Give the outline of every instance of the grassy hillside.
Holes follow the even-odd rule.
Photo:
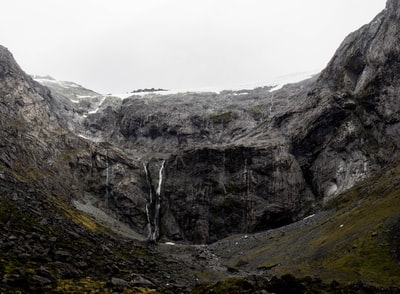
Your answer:
[[[249,271],[256,268],[269,274],[276,275],[292,274],[299,278],[307,276],[318,277],[328,284],[334,280],[343,283],[361,281],[367,284],[386,287],[400,284],[400,165],[398,162],[389,172],[371,179],[347,192],[327,205],[328,212],[321,217],[317,215],[296,225],[250,236],[244,236],[222,242],[213,246],[214,250],[224,258],[226,265],[234,269]]]

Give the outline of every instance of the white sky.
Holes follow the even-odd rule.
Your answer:
[[[102,93],[118,93],[146,87],[158,87],[172,89],[234,86],[251,83],[259,83],[284,74],[321,69],[326,65],[345,36],[367,23],[385,7],[385,0],[184,0],[1,0],[0,44],[9,48],[23,69],[29,74],[50,75],[59,80],[73,81]]]

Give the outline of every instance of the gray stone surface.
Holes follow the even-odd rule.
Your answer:
[[[220,93],[187,93],[164,95],[133,96],[123,101],[115,97],[103,96],[72,83],[42,82],[52,90],[40,86],[22,72],[3,48],[1,73],[5,82],[1,86],[14,91],[4,94],[2,111],[14,110],[13,119],[24,121],[17,126],[4,121],[8,132],[17,138],[21,127],[29,130],[26,139],[37,159],[23,157],[26,162],[55,174],[62,172],[65,183],[48,181],[39,185],[57,186],[78,203],[83,203],[86,194],[92,195],[97,209],[141,235],[148,235],[148,216],[155,210],[149,201],[149,190],[156,191],[161,160],[166,160],[165,177],[161,187],[160,237],[197,243],[212,242],[233,233],[255,231],[287,224],[318,210],[328,201],[378,171],[397,157],[400,141],[399,70],[399,17],[397,1],[388,1],[387,8],[370,23],[346,38],[326,68],[315,78],[271,92],[269,87],[238,91],[224,91]],[[2,163],[11,166],[16,163],[15,152],[6,151],[2,156]],[[142,163],[148,163],[152,179],[149,187]],[[7,150],[27,147],[19,143]],[[78,138],[65,129],[89,139]]]

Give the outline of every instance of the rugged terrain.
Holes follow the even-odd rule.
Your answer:
[[[96,142],[104,141],[120,148],[127,154],[143,162],[152,162],[155,186],[161,162],[165,159],[161,220],[161,235],[172,240],[196,243],[210,243],[234,233],[252,232],[291,223],[319,210],[324,203],[372,175],[398,156],[399,138],[399,107],[397,99],[397,25],[396,7],[389,1],[388,8],[367,25],[348,36],[321,74],[301,83],[289,85],[278,91],[271,91],[271,87],[216,93],[184,93],[168,95],[151,94],[140,96],[136,95],[123,100],[106,96],[100,98],[87,90],[76,93],[77,87],[68,87],[62,91],[51,82],[47,83],[55,97],[52,107],[69,129]],[[110,180],[110,196],[116,185]],[[75,101],[68,105],[63,100]],[[146,215],[142,205],[142,218]],[[124,209],[113,211],[122,214]]]
[[[389,0],[385,9],[373,21],[347,37],[325,69],[311,79],[275,90],[272,85],[251,90],[223,91],[219,93],[137,94],[125,99],[97,93],[70,82],[58,82],[48,77],[30,77],[23,72],[6,48],[0,46],[0,194],[0,288],[2,292],[21,290],[27,292],[55,291],[62,292],[108,291],[157,292],[274,292],[278,293],[323,291],[328,292],[399,291],[399,191],[400,104],[399,100],[400,54],[400,5],[398,0]]]

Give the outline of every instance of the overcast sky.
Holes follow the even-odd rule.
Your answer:
[[[170,89],[225,87],[265,82],[274,77],[296,72],[320,70],[325,66],[345,36],[368,22],[384,8],[387,0],[181,0],[1,0],[0,44],[9,48],[23,69],[29,74],[50,75],[59,80],[73,81],[102,93],[120,93],[146,87],[160,87]]]

